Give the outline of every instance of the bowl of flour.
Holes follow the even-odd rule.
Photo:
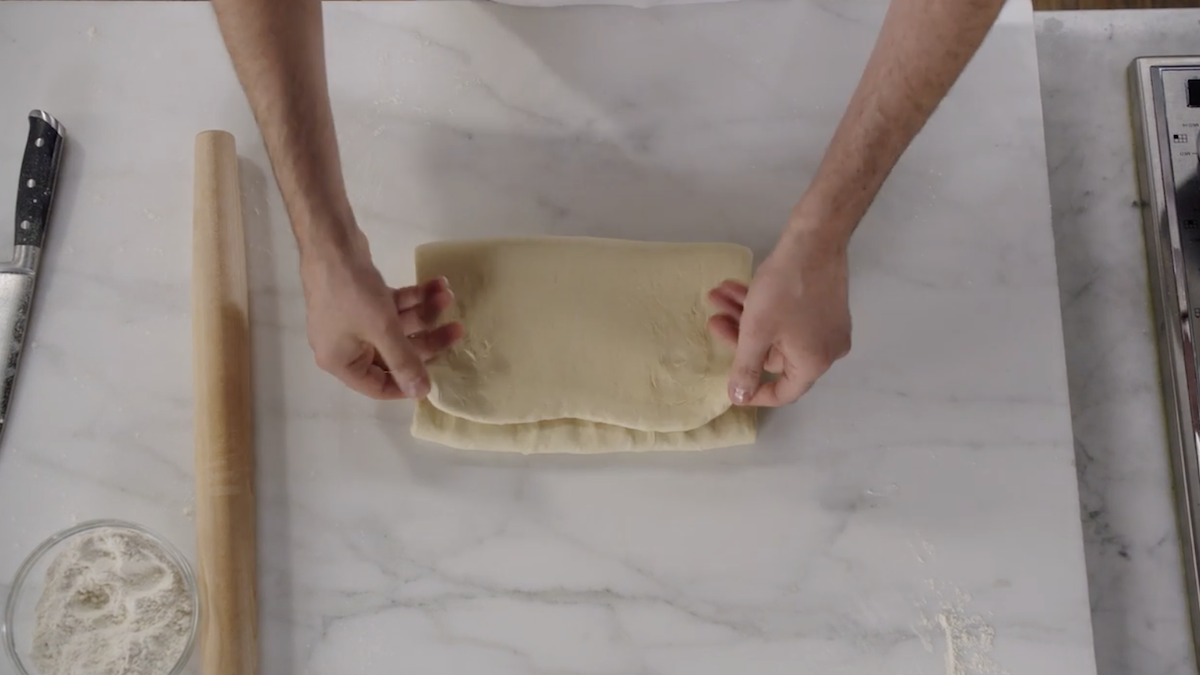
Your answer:
[[[5,610],[3,636],[6,648],[21,675],[178,675],[188,663],[198,631],[199,602],[195,579],[189,564],[174,546],[149,530],[132,523],[107,520],[86,522],[57,534],[38,547],[18,570]]]

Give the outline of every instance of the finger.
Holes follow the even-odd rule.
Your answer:
[[[786,371],[786,362],[780,351],[774,347],[769,350],[767,358],[764,364],[764,371],[768,373],[780,374]]]
[[[730,398],[735,404],[744,405],[753,399],[760,386],[765,362],[771,345],[771,339],[761,334],[748,330],[744,325],[740,327],[728,389]]]
[[[736,349],[738,334],[738,323],[733,318],[723,315],[718,315],[711,317],[708,321],[708,328],[711,333],[732,348]]]
[[[429,297],[440,291],[449,291],[448,282],[445,277],[440,277],[419,285],[404,287],[394,290],[393,295],[397,310],[404,311],[418,306],[426,302]]]
[[[711,305],[712,304],[719,314],[726,315],[736,320],[740,319],[743,311],[743,302],[738,300],[729,293],[720,287],[709,292],[708,299]]]
[[[411,336],[429,330],[434,327],[432,322],[426,321],[417,310],[413,309],[402,312],[397,316],[400,323],[400,330],[404,335]]]
[[[820,374],[815,372],[801,372],[785,373],[779,379],[763,383],[753,397],[745,405],[760,407],[780,407],[794,402],[810,390]]]
[[[431,325],[435,323],[443,312],[453,304],[454,300],[454,293],[448,288],[444,287],[440,287],[433,290],[428,294],[424,303],[417,308],[423,319]]]
[[[430,383],[422,361],[414,348],[410,345],[397,317],[388,323],[382,332],[375,339],[375,347],[380,357],[384,362],[391,378],[408,398],[419,399],[427,395],[430,389]]]
[[[410,336],[409,341],[424,363],[436,357],[464,336],[465,331],[461,323],[454,322],[429,331]]]
[[[424,303],[398,313],[397,317],[400,323],[400,329],[403,334],[409,336],[435,328],[444,310],[453,303],[453,296],[448,290],[436,290]]]
[[[732,298],[740,304],[744,304],[748,291],[748,286],[740,281],[730,279],[722,282],[715,290],[719,290]]]
[[[404,394],[384,369],[376,361],[375,350],[365,343],[361,343],[356,356],[342,367],[329,370],[346,386],[359,393],[375,399],[386,400],[402,398]]]

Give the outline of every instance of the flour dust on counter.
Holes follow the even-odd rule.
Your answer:
[[[946,675],[1011,675],[993,659],[995,629],[982,615],[970,611],[971,595],[962,589],[931,579],[926,582],[931,595],[915,604],[921,615],[920,623],[915,629],[925,649],[930,652],[942,651]]]

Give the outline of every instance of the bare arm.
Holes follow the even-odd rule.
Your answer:
[[[368,242],[357,225],[346,192],[336,140],[325,67],[322,14],[319,0],[212,0],[228,50],[259,127],[299,245],[306,304],[308,338],[318,365],[358,392],[379,399],[426,396],[431,384],[423,364],[462,336],[459,324],[437,325],[438,316],[453,300],[444,281],[436,280],[419,287],[390,289],[372,262]]]
[[[798,226],[815,227],[843,242],[847,240],[905,149],[927,121],[979,47],[1003,6],[1005,0],[893,0],[864,74],[837,129],[816,176],[799,205]]]
[[[355,225],[344,186],[326,80],[321,3],[311,0],[212,0],[225,42],[260,129],[299,244],[303,255],[319,246],[344,245]]]
[[[893,0],[867,67],[810,186],[795,209],[777,247],[756,272],[750,287],[728,281],[709,295],[718,312],[709,324],[714,333],[735,345],[736,353],[729,383],[729,396],[737,404],[777,406],[796,401],[850,348],[851,322],[848,299],[848,271],[846,248],[852,234],[893,167],[974,55],[999,13],[1004,0]],[[781,374],[777,379],[763,384],[763,371]]]

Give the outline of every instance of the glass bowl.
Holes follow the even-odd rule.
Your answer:
[[[94,520],[80,524],[55,534],[38,546],[18,569],[6,604],[2,632],[6,651],[14,663],[20,675],[43,675],[32,662],[33,640],[36,606],[42,594],[48,568],[58,555],[76,538],[108,528],[130,532],[146,537],[158,545],[167,559],[177,568],[193,607],[190,627],[183,648],[175,662],[161,675],[179,675],[187,665],[197,637],[200,607],[196,581],[191,566],[176,547],[157,534],[137,524],[116,520]]]

